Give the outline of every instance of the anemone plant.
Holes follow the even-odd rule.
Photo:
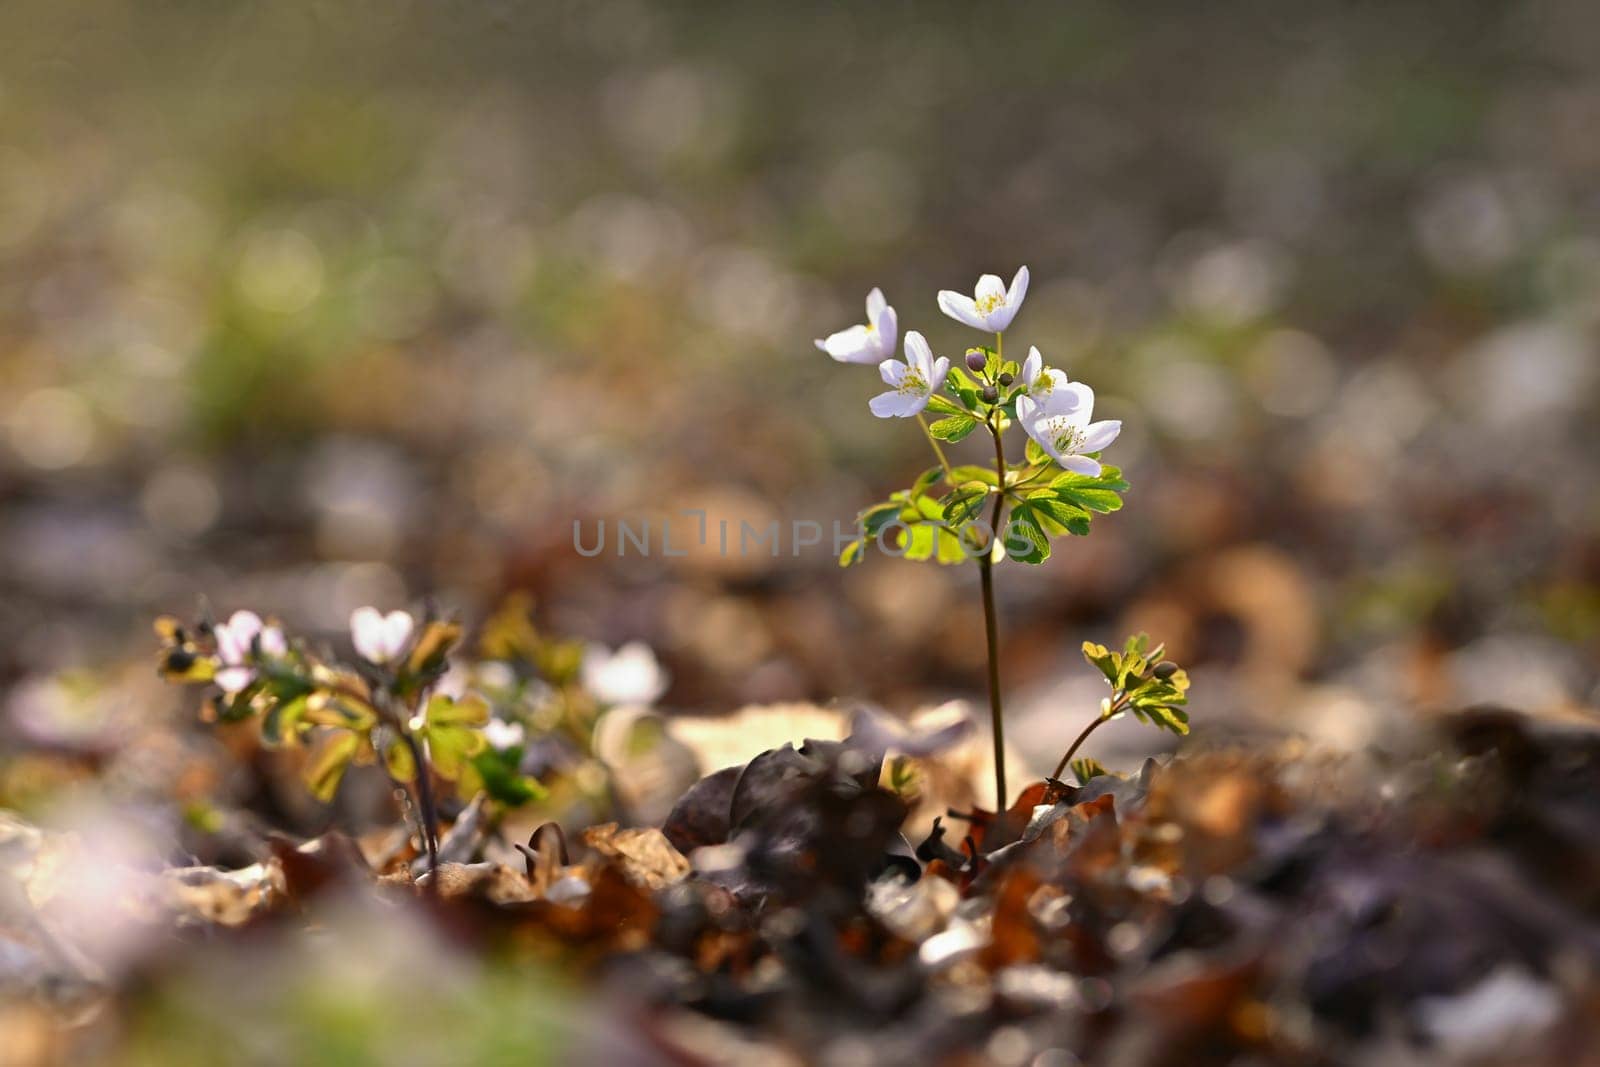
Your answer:
[[[1050,558],[1054,538],[1088,535],[1094,515],[1120,510],[1127,485],[1119,469],[1102,461],[1102,453],[1120,434],[1119,420],[1093,420],[1095,394],[1089,386],[1048,365],[1037,346],[1020,363],[1004,357],[1004,337],[1026,298],[1030,274],[1024,265],[1007,287],[997,275],[983,274],[971,296],[948,290],[938,293],[938,306],[947,316],[992,336],[993,343],[970,347],[959,364],[935,355],[924,335],[912,329],[904,335],[904,359],[881,358],[878,369],[888,389],[871,399],[869,408],[876,417],[916,419],[938,461],[906,488],[863,510],[857,518],[857,536],[839,556],[843,567],[861,562],[871,545],[892,556],[951,565],[973,559],[979,568],[986,637],[988,695],[994,751],[996,797],[1002,811],[1007,800],[999,636],[993,570],[1005,560],[1037,566]],[[1116,695],[1062,761],[1059,776],[1082,741],[1097,725],[1130,711],[1182,734],[1188,727],[1181,710],[1157,720],[1144,714],[1138,701],[1156,696],[1138,685],[1160,685],[1164,708],[1179,709],[1188,680],[1144,675],[1157,664],[1144,656],[1143,637],[1133,639],[1117,661]],[[877,288],[867,298],[868,321],[817,341],[818,347],[839,362],[867,364],[894,352],[899,318]],[[943,446],[960,442],[982,428],[993,444],[993,465],[952,465]],[[1019,425],[1027,438],[1021,453],[1006,450],[1007,429]],[[1138,670],[1125,677],[1123,667],[1137,662]]]
[[[350,618],[354,658],[342,659],[287,636],[281,626],[243,609],[219,624],[203,619],[189,627],[165,616],[155,626],[163,641],[159,670],[169,681],[215,686],[207,705],[209,718],[233,722],[255,720],[263,743],[271,747],[307,750],[303,775],[308,790],[321,801],[331,801],[351,764],[380,763],[394,783],[412,796],[420,843],[432,872],[438,865],[438,813],[434,795],[435,779],[452,784],[465,800],[483,789],[499,802],[514,805],[543,795],[539,782],[516,773],[515,756],[507,763],[486,735],[496,724],[487,701],[450,677],[450,653],[463,635],[459,623],[424,616],[420,624],[407,612],[361,608]]]

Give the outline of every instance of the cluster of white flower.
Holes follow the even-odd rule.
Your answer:
[[[1095,393],[1085,383],[1069,381],[1064,371],[1045,366],[1040,350],[1034,346],[1015,377],[1003,383],[1010,391],[1003,395],[997,391],[991,403],[1002,407],[1012,403],[1016,422],[1061,468],[1094,477],[1100,475],[1101,465],[1093,456],[1114,442],[1122,426],[1118,420],[1092,421]],[[948,385],[952,360],[935,356],[924,335],[912,329],[904,337],[904,361],[892,358],[897,339],[898,317],[880,289],[874,288],[866,299],[867,321],[815,341],[818,348],[840,363],[876,364],[889,390],[870,399],[871,412],[881,418],[921,416],[931,399]],[[1023,265],[1007,288],[999,276],[984,273],[970,296],[950,290],[939,291],[937,301],[941,312],[965,325],[996,335],[997,345],[1024,303],[1029,284],[1029,270]]]

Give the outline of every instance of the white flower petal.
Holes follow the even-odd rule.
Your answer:
[[[1006,303],[1012,310],[1013,314],[1020,309],[1027,293],[1030,279],[1028,267],[1024,265],[1019,268],[1006,295]]]
[[[973,299],[957,292],[942,289],[938,295],[938,303],[940,310],[948,316],[976,329],[987,330],[987,325],[983,317],[979,315]]]
[[[987,300],[1004,300],[1006,296],[1006,288],[1001,278],[992,274],[984,274],[980,278],[975,288],[974,297],[976,303],[981,303]]]
[[[407,644],[414,628],[414,621],[408,613],[396,610],[384,617],[382,624],[382,646],[386,660],[392,660],[398,657]]]
[[[1104,420],[1087,425],[1084,431],[1084,438],[1080,446],[1081,451],[1088,453],[1098,452],[1109,446],[1119,436],[1121,424],[1120,420]]]
[[[1065,469],[1091,477],[1096,477],[1100,475],[1103,469],[1099,462],[1086,456],[1074,455],[1054,457]]]
[[[586,651],[580,666],[582,684],[601,703],[611,705],[651,705],[665,693],[669,680],[648,645],[634,640],[613,652],[600,645],[591,645]]]
[[[492,718],[483,728],[483,736],[490,746],[499,752],[523,744],[525,737],[525,728],[520,722],[510,722],[497,718]]]
[[[880,375],[884,383],[892,388],[898,389],[910,369],[906,363],[893,359],[886,359],[879,364]]]
[[[282,630],[275,626],[263,628],[259,637],[259,648],[264,655],[275,658],[280,658],[287,654],[287,643]]]
[[[951,361],[948,357],[942,357],[934,362],[928,379],[930,387],[930,392],[939,390],[943,386],[948,375]]]
[[[835,361],[849,363],[874,363],[879,357],[873,334],[863,325],[856,325],[830,335],[823,343],[823,348]]]
[[[214,680],[224,692],[231,695],[239,692],[249,686],[256,676],[256,671],[252,668],[240,666],[230,666],[219,671],[214,675]]]
[[[1058,384],[1051,394],[1047,403],[1052,413],[1067,414],[1073,416],[1075,424],[1081,426],[1086,425],[1091,418],[1095,400],[1093,389],[1081,381],[1063,384]]]
[[[926,378],[929,374],[933,361],[931,348],[923,335],[919,331],[907,331],[904,343],[906,362],[909,366],[914,368]]]
[[[880,394],[869,401],[869,408],[874,415],[881,418],[900,417],[911,417],[920,413],[925,407],[928,401],[928,394],[917,394],[896,390]]]
[[[213,631],[219,656],[224,664],[237,665],[244,662],[252,650],[252,643],[263,627],[260,617],[251,611],[241,610],[232,614],[227,623],[216,626]]]
[[[866,318],[869,323],[876,322],[880,314],[887,306],[886,300],[880,288],[874,287],[866,297]]]
[[[885,306],[872,321],[876,328],[874,337],[879,358],[891,355],[895,352],[898,335],[898,323],[897,314],[894,308]]]
[[[383,625],[383,616],[374,608],[369,606],[356,609],[351,615],[350,626],[352,640],[357,654],[370,662],[381,662],[383,657],[382,637]]]
[[[1023,395],[1018,398],[1016,402],[1017,421],[1024,426],[1031,437],[1032,433],[1030,426],[1035,421],[1041,410],[1040,405],[1031,396]]]
[[[1024,385],[1031,388],[1038,379],[1042,369],[1042,354],[1037,346],[1032,346],[1027,357],[1024,361],[1021,368],[1021,377]]]

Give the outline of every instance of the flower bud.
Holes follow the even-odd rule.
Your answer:
[[[1008,387],[1012,385],[1014,381],[1014,376],[1008,372],[1004,372],[999,375],[997,381],[1001,387]]]
[[[965,361],[967,368],[974,373],[981,373],[987,365],[987,354],[980,349],[969,349],[966,354]]]
[[[1169,661],[1161,661],[1154,666],[1153,671],[1154,676],[1162,680],[1168,680],[1180,669],[1176,663]]]
[[[994,385],[989,385],[984,388],[981,395],[984,401],[991,404],[996,403],[999,397],[998,389]]]

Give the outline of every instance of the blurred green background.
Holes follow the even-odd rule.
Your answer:
[[[172,700],[149,678],[150,615],[248,606],[331,636],[361,603],[398,606],[425,595],[476,620],[512,589],[532,589],[551,629],[598,641],[648,640],[674,675],[668,706],[714,714],[753,701],[867,697],[899,710],[982,690],[982,632],[972,571],[875,559],[842,573],[825,547],[775,559],[579,557],[571,525],[705,508],[713,522],[842,521],[928,464],[915,428],[869,417],[873,370],[833,364],[811,341],[856,321],[873,284],[944,354],[958,356],[972,334],[936,313],[934,292],[1029,264],[1034,286],[1010,336],[1097,388],[1102,413],[1125,420],[1114,454],[1134,486],[1126,507],[1035,574],[1003,569],[1007,676],[1027,752],[1058,746],[1060,707],[1099,697],[1075,645],[1146,627],[1195,668],[1196,721],[1279,723],[1359,744],[1410,712],[1492,700],[1568,717],[1594,705],[1600,621],[1595,342],[1600,313],[1600,13],[1585,3],[1161,4],[133,3],[18,2],[0,8],[0,699],[10,742],[47,746]]]

